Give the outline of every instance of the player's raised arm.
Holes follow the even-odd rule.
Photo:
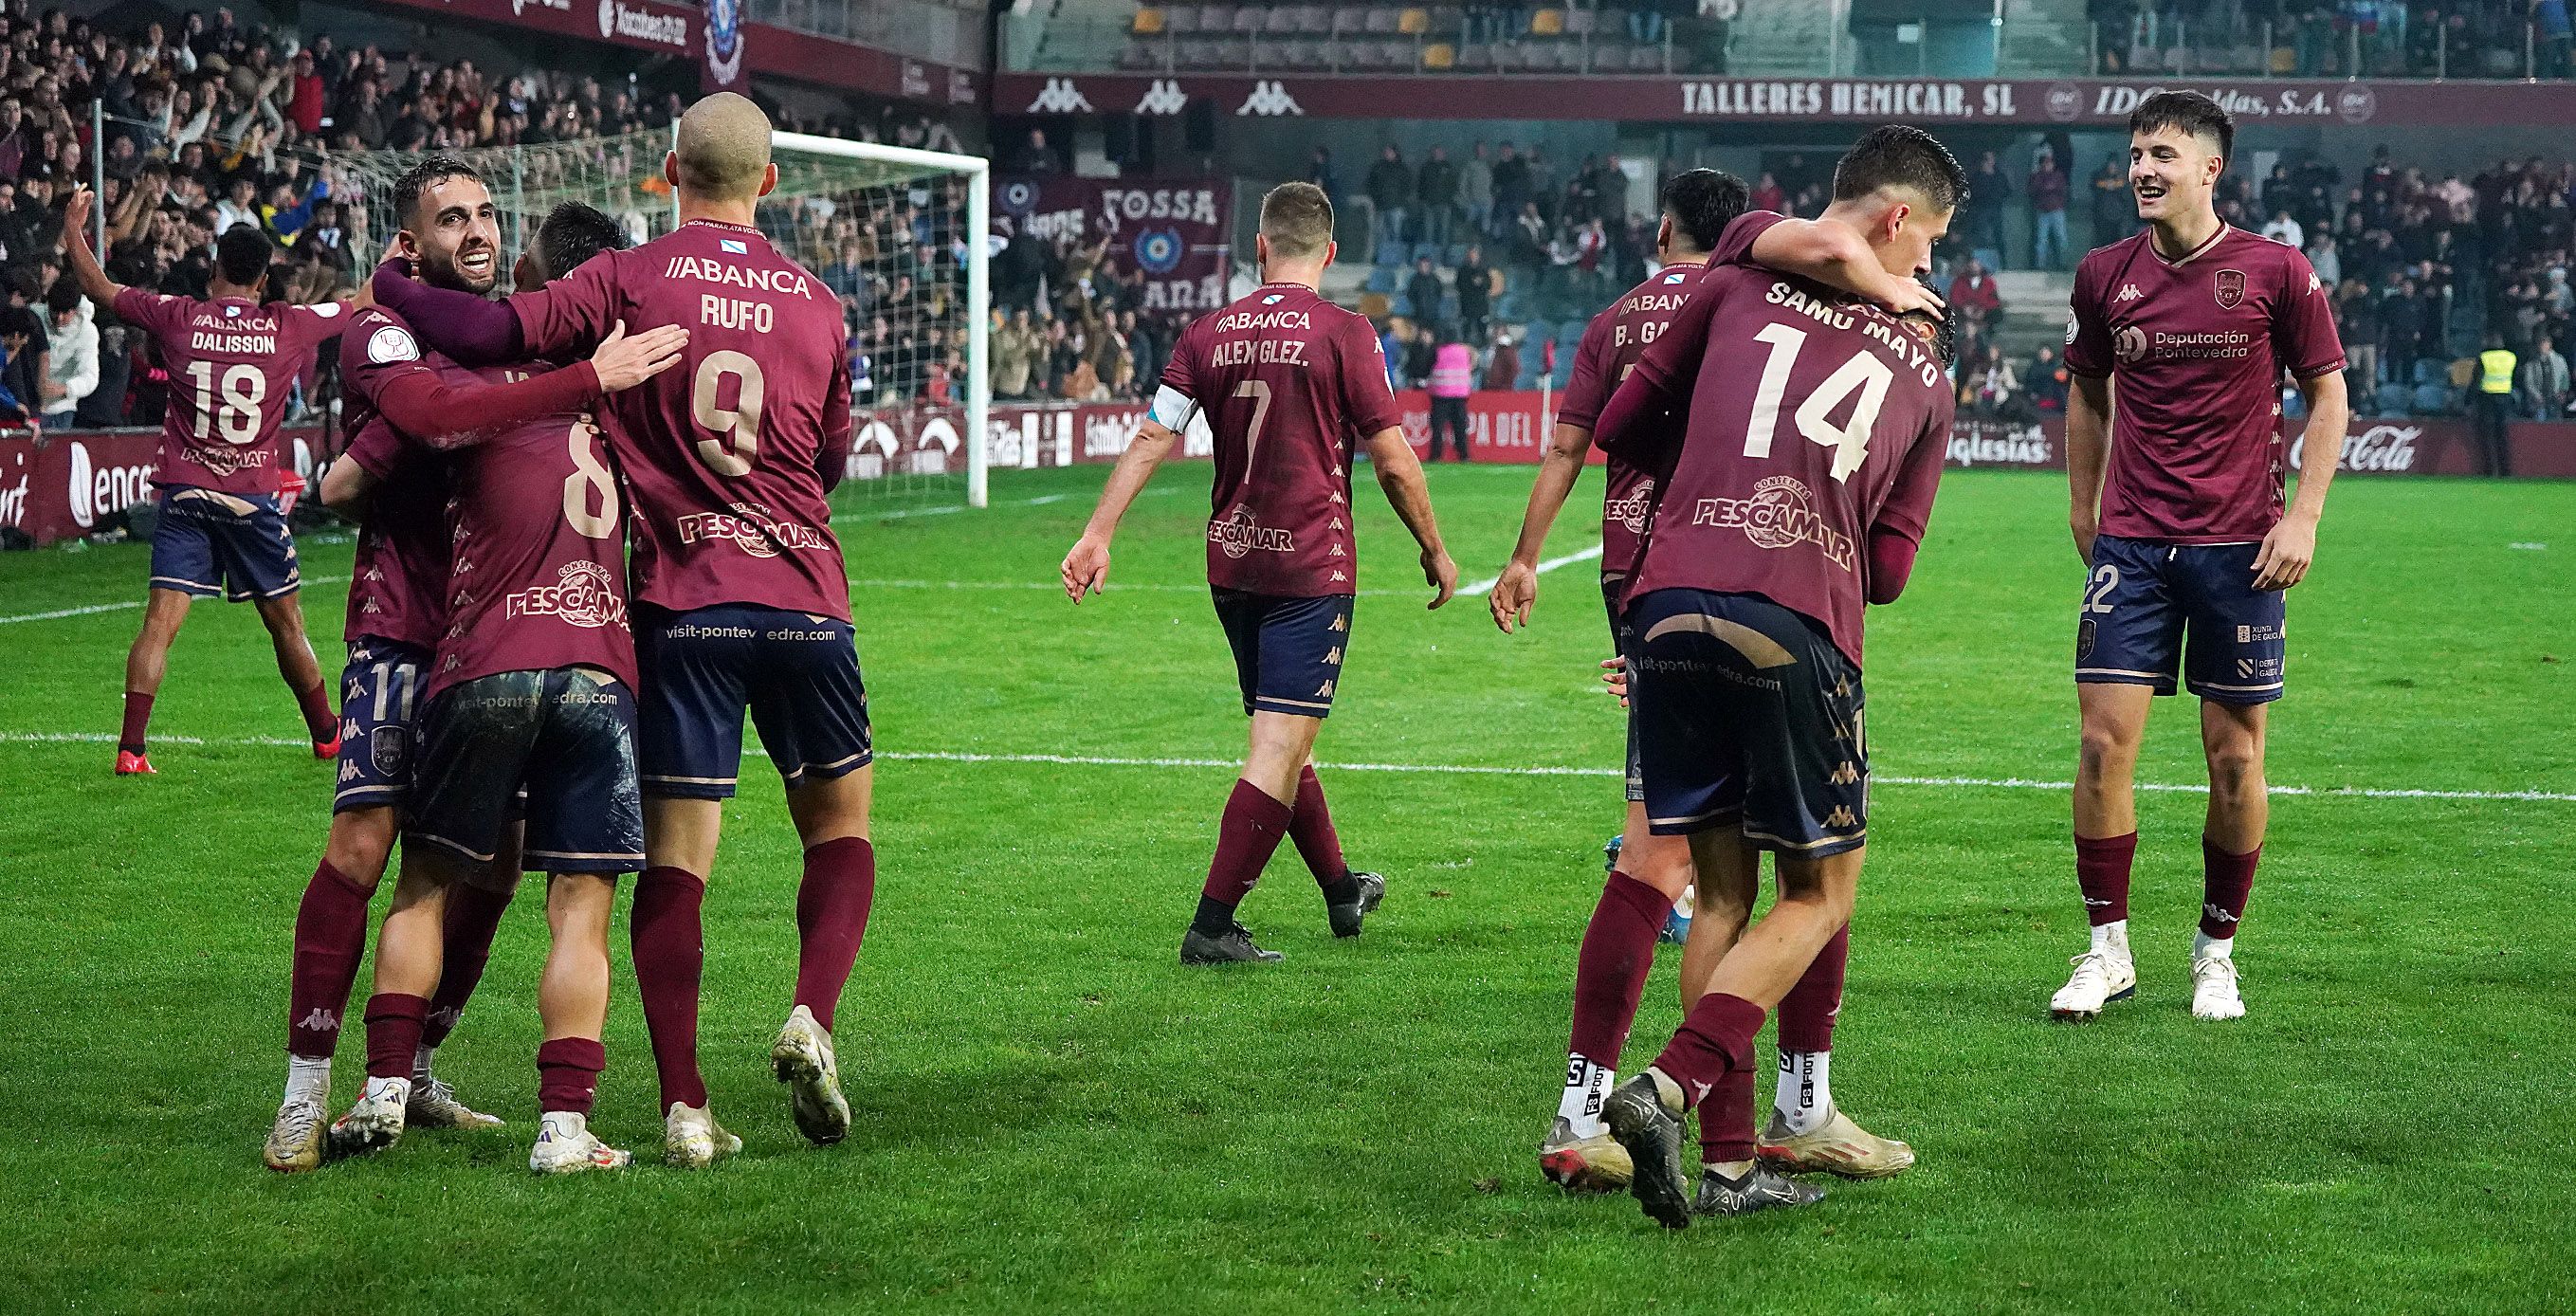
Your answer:
[[[1126,511],[1180,438],[1178,430],[1153,417],[1144,421],[1115,466],[1083,534],[1059,568],[1070,600],[1078,604],[1086,593],[1099,594],[1106,581],[1110,564],[1110,544]],[[1162,415],[1165,399],[1158,396],[1156,416]],[[1180,399],[1188,411],[1195,411],[1195,403]],[[1162,392],[1178,397],[1167,385]],[[1187,425],[1185,413],[1179,417],[1183,426]]]
[[[113,311],[119,296],[127,289],[109,279],[91,248],[89,237],[90,220],[95,198],[86,186],[74,188],[64,210],[64,245],[73,275],[84,293],[95,305]]]
[[[1761,229],[1749,244],[1748,261],[1772,270],[1799,275],[1862,296],[1900,315],[1915,310],[1939,317],[1945,305],[1939,296],[1917,280],[1888,272],[1859,230],[1837,220],[1780,218]],[[1737,222],[1745,225],[1753,216]]]
[[[1369,436],[1365,444],[1380,486],[1393,509],[1419,544],[1426,583],[1434,588],[1436,597],[1426,606],[1437,610],[1453,596],[1457,581],[1457,567],[1446,550],[1437,527],[1420,461],[1406,440],[1401,426],[1388,426]]]
[[[437,451],[450,451],[505,433],[530,416],[576,409],[600,398],[638,385],[679,361],[688,333],[678,326],[666,326],[629,336],[620,322],[589,360],[503,384],[451,384],[430,368],[408,369],[378,384],[373,398],[379,414],[403,434]]]

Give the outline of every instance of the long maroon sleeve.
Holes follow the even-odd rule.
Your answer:
[[[1896,529],[1883,525],[1872,529],[1867,540],[1868,567],[1867,601],[1874,605],[1886,605],[1895,602],[1906,586],[1919,551],[1918,540]]]
[[[404,435],[434,450],[447,451],[488,439],[529,418],[579,409],[600,396],[597,373],[587,359],[565,368],[500,385],[450,385],[426,369],[390,377],[377,388],[374,399],[378,414]]]
[[[387,261],[379,266],[371,283],[374,299],[411,324],[427,343],[463,365],[487,365],[514,362],[527,357],[518,314],[507,304],[466,292],[433,287],[408,276],[401,261]]]

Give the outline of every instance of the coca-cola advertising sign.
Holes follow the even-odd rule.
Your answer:
[[[2357,428],[2345,436],[2338,464],[2339,471],[2381,474],[2415,474],[2425,451],[2421,444],[2424,433],[2424,422],[2354,422]],[[2304,438],[2293,438],[2290,450],[2290,465],[2295,470],[2303,464]]]

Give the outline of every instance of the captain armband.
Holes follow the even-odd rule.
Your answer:
[[[1160,385],[1149,408],[1149,418],[1174,434],[1182,434],[1200,409],[1198,402],[1169,385]]]

